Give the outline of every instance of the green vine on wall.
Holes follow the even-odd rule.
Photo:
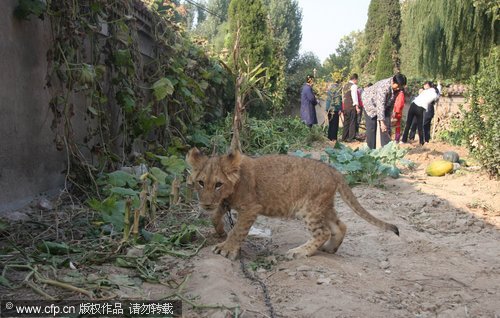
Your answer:
[[[56,148],[67,153],[67,181],[82,193],[92,196],[99,193],[96,178],[103,173],[113,171],[125,165],[147,160],[141,154],[151,152],[163,155],[179,154],[192,139],[193,132],[207,118],[216,118],[226,114],[228,97],[225,87],[229,75],[216,59],[210,58],[204,48],[194,43],[187,37],[172,5],[171,10],[163,10],[161,15],[150,10],[143,2],[134,0],[90,0],[82,1],[48,0],[45,7],[40,9],[38,0],[20,0],[17,9],[18,17],[26,19],[32,14],[49,18],[53,43],[47,55],[49,68],[47,85],[52,97],[49,105],[53,115],[52,129],[55,133]]]

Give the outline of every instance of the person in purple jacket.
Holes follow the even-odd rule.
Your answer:
[[[315,107],[318,103],[316,98],[312,89],[314,82],[314,78],[312,75],[308,75],[306,79],[306,83],[303,85],[301,93],[301,106],[300,110],[301,116],[302,121],[309,127],[313,125],[318,123],[316,113]]]

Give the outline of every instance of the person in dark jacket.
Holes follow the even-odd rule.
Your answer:
[[[302,121],[309,127],[313,125],[318,123],[316,113],[315,107],[318,103],[314,93],[312,89],[314,82],[314,78],[312,75],[308,75],[306,79],[306,83],[303,85],[301,93],[301,106],[300,110],[301,116]]]
[[[342,95],[341,90],[340,81],[335,81],[329,88],[327,92],[326,106],[326,110],[328,114],[329,125],[328,128],[328,139],[333,142],[336,142],[338,137],[339,123],[339,115],[342,110]]]
[[[358,90],[357,84],[358,82],[358,74],[352,74],[348,83],[343,86],[342,91],[343,107],[342,111],[344,116],[344,121],[342,139],[345,142],[349,142],[353,141],[356,135],[356,127],[357,115],[360,111],[359,105]]]

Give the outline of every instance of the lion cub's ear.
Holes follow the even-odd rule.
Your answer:
[[[197,170],[201,168],[205,161],[206,161],[207,157],[201,153],[202,152],[195,147],[191,149],[187,153],[186,157],[186,161],[193,169]]]
[[[241,152],[236,150],[237,151],[231,151],[226,155],[221,158],[221,167],[224,172],[232,183],[236,183],[239,178],[239,172],[242,159],[242,155]]]

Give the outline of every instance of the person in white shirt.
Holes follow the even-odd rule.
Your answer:
[[[427,109],[423,115],[423,129],[425,142],[429,143],[431,136],[430,137],[431,124],[432,120],[434,116],[435,110],[435,105],[440,96],[442,91],[442,87],[439,81],[437,86],[434,86],[431,81],[426,81],[423,86],[423,89],[427,89],[433,87],[437,90],[438,95],[438,99],[434,102],[430,103]],[[416,117],[415,116],[412,124],[409,135],[409,139],[410,141],[414,140],[416,135],[417,127]]]
[[[425,142],[423,131],[423,116],[424,112],[428,109],[429,105],[437,100],[439,96],[437,90],[432,87],[431,88],[429,84],[414,100],[411,104],[408,113],[405,128],[402,139],[402,143],[407,143],[408,139],[408,135],[413,121],[416,116],[417,129],[419,137],[419,142],[422,146]]]

